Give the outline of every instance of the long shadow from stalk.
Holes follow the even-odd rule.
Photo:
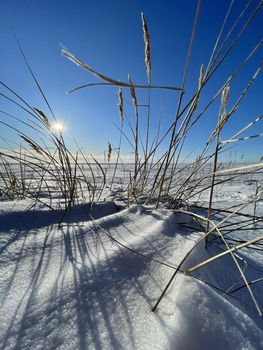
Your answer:
[[[140,278],[143,276],[155,286],[158,293],[163,288],[158,279],[152,274],[150,266],[153,262],[116,246],[109,250],[109,238],[102,235],[99,228],[94,228],[93,232],[86,228],[73,225],[62,226],[60,240],[53,238],[52,227],[53,217],[43,237],[42,249],[36,250],[39,254],[35,256],[24,257],[32,262],[32,274],[26,289],[21,291],[21,297],[2,340],[2,350],[10,345],[11,339],[15,336],[15,344],[13,348],[17,350],[27,346],[32,349],[37,344],[46,348],[54,348],[64,344],[65,339],[53,333],[59,334],[69,322],[75,325],[79,349],[85,349],[94,344],[96,349],[105,349],[105,337],[108,337],[106,342],[113,349],[119,349],[123,347],[119,340],[125,337],[132,348],[135,348],[135,341],[131,307],[138,297],[143,299],[149,306],[149,313],[155,298],[146,290]],[[21,248],[12,277],[5,292],[8,294],[13,287],[13,281],[19,271],[19,265],[24,262],[21,257],[24,253],[26,242],[25,238],[21,243]],[[43,301],[40,301],[40,292],[51,275],[55,280],[50,289],[44,291],[46,295]],[[32,213],[33,219],[30,217],[31,213],[27,213],[27,220],[33,222],[39,218],[38,214]],[[48,225],[46,220],[44,226],[40,223],[34,225],[34,228],[40,228]],[[31,223],[25,223],[22,229],[32,228]],[[81,217],[88,221],[88,215],[81,213]],[[69,222],[75,222],[76,217],[68,218]],[[40,329],[34,330],[35,325],[42,325]],[[40,242],[36,242],[36,248],[41,246]],[[51,346],[50,337],[54,338]],[[122,320],[117,319],[121,313]],[[133,291],[132,295],[128,293],[131,289]],[[105,334],[100,333],[103,328]],[[14,226],[19,227],[18,222]]]
[[[31,210],[27,211],[14,211],[7,213],[0,213],[0,223],[1,221],[0,233],[8,233],[15,229],[15,232],[6,243],[0,246],[0,254],[22,235],[27,233],[30,229],[31,232],[35,230],[40,229],[49,225],[57,225],[62,217],[64,211],[58,210],[49,211],[37,210]],[[92,220],[90,214],[95,219],[115,213],[116,213],[116,205],[112,202],[108,202],[107,205],[100,203],[88,204],[76,206],[64,216],[63,223],[70,224],[88,221]]]

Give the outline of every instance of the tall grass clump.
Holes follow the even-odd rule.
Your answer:
[[[198,39],[198,29],[201,7],[201,0],[197,0],[190,37],[187,38],[188,44],[180,83],[169,86],[159,83],[154,84],[154,69],[152,52],[151,29],[148,25],[146,15],[141,14],[141,32],[144,45],[145,83],[136,83],[129,74],[126,81],[100,73],[66,48],[62,48],[62,55],[81,68],[96,77],[100,81],[85,84],[72,89],[68,93],[98,86],[108,86],[115,90],[118,98],[117,104],[120,121],[117,127],[120,133],[117,145],[109,139],[104,154],[104,162],[99,161],[92,155],[87,155],[79,145],[74,153],[68,148],[62,132],[54,128],[57,122],[55,114],[30,65],[18,40],[17,43],[28,69],[45,104],[45,111],[32,105],[4,82],[0,81],[2,98],[16,108],[17,114],[12,114],[5,110],[0,111],[5,120],[0,120],[1,125],[16,135],[16,142],[0,136],[6,147],[0,151],[0,199],[30,198],[50,209],[61,208],[66,212],[76,204],[104,200],[114,192],[120,164],[123,168],[122,197],[126,204],[135,203],[153,204],[157,208],[164,206],[173,210],[187,213],[195,219],[205,223],[204,232],[201,240],[205,239],[207,245],[217,237],[235,263],[259,313],[260,309],[247,280],[234,254],[234,241],[225,237],[225,232],[230,232],[237,229],[230,220],[248,215],[241,211],[251,205],[255,214],[240,221],[239,230],[261,221],[256,214],[261,195],[262,183],[260,179],[263,167],[262,159],[252,164],[236,164],[231,160],[228,164],[222,161],[224,156],[232,146],[262,137],[262,133],[243,135],[263,121],[262,115],[251,117],[247,125],[241,122],[234,124],[235,131],[230,135],[229,124],[235,119],[242,120],[238,112],[248,93],[260,75],[262,68],[261,61],[249,79],[244,80],[241,93],[233,93],[236,81],[249,63],[253,61],[262,48],[262,40],[256,43],[242,58],[224,80],[217,84],[211,84],[212,80],[219,76],[225,77],[227,64],[235,48],[261,9],[263,1],[248,1],[240,10],[236,17],[231,19],[234,1],[230,2],[212,47],[211,53],[204,62],[197,67],[198,75],[192,75],[191,65],[195,65],[194,52],[195,44]],[[214,204],[215,190],[220,186],[247,179],[258,180],[254,197],[234,206],[215,209]],[[176,103],[173,119],[166,129],[162,129],[159,124],[154,131],[153,91],[159,91],[173,93]],[[203,123],[211,125],[209,136],[203,138],[199,153],[193,158],[186,150],[194,130],[200,131]],[[132,157],[132,164],[126,177],[125,166],[122,160],[122,148],[124,144],[130,146]],[[208,198],[205,216],[193,212],[193,208],[199,208],[203,198]],[[237,242],[238,250],[260,241],[251,239],[246,242]],[[156,305],[155,309],[180,267],[178,267]],[[220,222],[215,223],[215,214],[225,216]],[[133,109],[133,115],[128,115],[129,104]],[[12,126],[12,119],[20,126]],[[202,266],[208,265],[211,261],[205,261]],[[146,121],[141,117],[146,114]],[[236,125],[242,125],[240,130]]]
[[[263,69],[261,61],[248,80],[243,80],[243,89],[240,94],[233,93],[236,81],[241,76],[244,69],[258,54],[262,48],[262,39],[255,44],[236,65],[226,79],[215,89],[211,82],[214,78],[226,75],[227,62],[231,59],[234,50],[262,7],[262,1],[246,2],[234,19],[233,16],[234,1],[230,1],[209,57],[199,68],[199,76],[190,76],[190,66],[194,64],[194,45],[198,35],[198,27],[202,1],[197,0],[191,35],[188,41],[188,47],[180,84],[169,86],[154,84],[152,75],[154,71],[151,53],[151,31],[147,24],[147,18],[142,13],[142,31],[145,48],[144,57],[147,79],[145,84],[138,84],[129,77],[127,83],[98,72],[69,50],[63,49],[62,54],[72,62],[95,76],[101,81],[79,86],[70,90],[70,94],[84,88],[108,85],[118,89],[118,106],[121,118],[120,136],[116,165],[121,157],[121,147],[125,141],[130,145],[133,156],[133,168],[125,188],[128,202],[154,203],[157,208],[163,205],[177,212],[184,213],[205,224],[204,233],[193,249],[204,239],[207,246],[217,238],[225,251],[184,271],[182,267],[192,250],[187,253],[167,284],[152,310],[155,310],[178,272],[189,274],[226,255],[231,257],[259,315],[262,316],[261,308],[252,290],[251,285],[241,267],[235,252],[244,249],[262,249],[261,245],[262,236],[255,237],[244,242],[233,240],[228,234],[236,230],[250,228],[261,220],[256,215],[257,205],[262,200],[261,187],[257,184],[254,196],[248,198],[243,202],[233,206],[216,209],[213,204],[215,191],[219,186],[249,179],[260,179],[263,167],[262,159],[252,164],[239,164],[232,160],[228,163],[221,161],[233,145],[262,137],[262,133],[251,134],[243,137],[254,126],[262,121],[262,116],[251,116],[250,121],[246,126],[241,122],[240,107]],[[174,93],[177,100],[177,104],[173,120],[166,130],[151,132],[152,114],[152,90],[166,90]],[[210,135],[203,140],[203,145],[195,160],[189,160],[184,150],[191,137],[193,129],[200,130],[202,123],[213,124]],[[129,90],[135,116],[130,121],[124,116],[127,107],[123,98],[124,89]],[[143,107],[147,109],[146,128],[142,122],[141,112]],[[196,214],[192,208],[201,208],[207,211],[206,215]],[[254,214],[250,215],[242,211],[249,207],[253,207]],[[207,198],[207,207],[202,206],[200,198]],[[142,89],[147,91],[147,100],[139,93]],[[214,118],[210,118],[212,110],[219,110]],[[224,218],[217,222],[215,214]],[[234,116],[239,122],[233,125]],[[228,134],[235,128],[232,137]],[[113,178],[117,175],[115,167]],[[231,122],[233,127],[227,129]],[[239,124],[244,126],[238,129]]]
[[[127,83],[98,72],[70,51],[63,47],[62,54],[78,66],[91,73],[101,81],[87,84],[71,89],[69,93],[77,92],[81,89],[96,86],[110,85],[118,88],[119,101],[118,106],[121,117],[121,124],[120,131],[122,140],[119,144],[117,162],[122,158],[120,148],[124,141],[128,142],[134,155],[133,161],[134,165],[126,190],[129,197],[136,201],[141,197],[148,203],[154,201],[158,208],[164,201],[171,207],[175,208],[190,201],[203,191],[210,189],[210,206],[212,205],[213,191],[216,186],[227,181],[226,177],[217,181],[218,162],[221,155],[228,151],[229,142],[240,142],[243,138],[234,139],[250,128],[258,118],[247,127],[237,131],[233,137],[223,141],[221,135],[227,134],[227,126],[229,122],[238,111],[249,90],[261,72],[262,62],[257,68],[255,72],[235,101],[229,99],[229,91],[236,78],[241,74],[244,68],[262,48],[262,40],[257,43],[236,67],[223,84],[219,85],[217,91],[210,93],[209,84],[214,76],[223,75],[225,66],[233,50],[261,8],[262,0],[256,4],[245,4],[236,18],[231,23],[229,20],[233,6],[233,0],[229,5],[206,66],[202,64],[199,70],[199,76],[188,79],[190,64],[194,64],[193,49],[196,38],[201,6],[201,1],[197,1],[196,9],[183,72],[181,85],[176,86],[152,85],[151,38],[146,18],[142,12],[142,31],[145,48],[144,56],[146,71],[147,84],[136,84],[129,75]],[[153,90],[168,90],[175,93],[177,100],[177,106],[173,122],[160,134],[160,130],[156,130],[155,134],[150,132],[151,116],[151,92]],[[221,96],[221,105],[217,122],[209,138],[203,141],[205,146],[195,160],[190,162],[183,157],[185,144],[189,141],[192,130],[199,128],[200,123],[207,119],[209,110],[219,102]],[[123,98],[124,89],[129,89],[135,115],[132,123],[124,117],[126,107]],[[243,174],[242,167],[235,171],[230,168],[229,181]],[[196,81],[196,88],[194,93],[188,94],[187,80]],[[138,100],[141,96],[137,92],[142,89],[148,92],[148,102]],[[146,127],[141,121],[141,108],[147,108],[147,118]],[[212,97],[204,99],[203,94],[205,88]],[[256,169],[260,169],[260,162],[250,169],[252,173]],[[128,132],[123,126],[128,123]],[[259,134],[250,138],[263,136]]]
[[[64,140],[63,133],[52,109],[41,87],[32,70],[20,44],[17,40],[21,53],[43,99],[47,108],[48,114],[40,109],[33,106],[5,83],[0,81],[3,92],[0,93],[1,97],[17,108],[17,115],[11,114],[4,110],[0,111],[0,116],[5,117],[6,121],[0,119],[0,124],[13,133],[18,141],[11,141],[3,136],[0,137],[7,147],[2,148],[0,154],[0,199],[30,198],[50,209],[60,208],[67,211],[75,204],[97,200],[100,196],[105,183],[105,175],[101,166],[92,156],[92,163],[81,149],[74,153],[69,150]],[[18,126],[14,127],[11,120],[15,120]],[[81,155],[82,162],[78,162]]]
[[[100,200],[105,188],[113,189],[118,167],[122,162],[122,148],[125,142],[131,147],[133,166],[123,186],[125,195],[132,202],[155,203],[157,208],[164,203],[170,207],[176,209],[196,200],[206,191],[210,192],[208,219],[211,217],[214,189],[219,185],[260,169],[261,161],[248,169],[241,166],[236,168],[219,163],[221,155],[228,151],[229,145],[261,137],[261,133],[244,137],[241,136],[257,123],[262,122],[262,116],[257,116],[247,125],[236,131],[232,137],[224,138],[229,123],[237,113],[248,92],[261,72],[261,62],[235,101],[229,97],[229,89],[233,87],[236,78],[241,75],[244,68],[258,53],[262,47],[262,39],[245,55],[225,81],[214,91],[209,90],[210,82],[214,77],[224,73],[225,66],[234,49],[261,8],[262,0],[253,5],[250,1],[243,6],[236,18],[230,21],[234,3],[230,2],[206,65],[201,63],[198,76],[189,76],[190,66],[195,64],[194,50],[202,2],[198,0],[196,6],[181,82],[172,86],[153,84],[153,74],[151,32],[145,15],[141,13],[146,83],[142,84],[135,83],[129,74],[127,83],[103,74],[94,69],[67,49],[62,48],[62,54],[72,62],[95,76],[101,81],[78,86],[68,92],[72,93],[88,87],[109,85],[117,89],[120,123],[118,127],[120,135],[117,147],[110,140],[105,151],[105,165],[98,161],[91,155],[87,155],[78,145],[78,151],[73,153],[68,149],[61,131],[55,131],[56,117],[17,39],[17,43],[27,67],[46,106],[46,111],[36,108],[5,83],[0,82],[2,88],[1,97],[17,108],[17,115],[13,115],[4,110],[0,111],[7,121],[1,120],[0,123],[18,136],[18,141],[14,144],[2,136],[7,148],[1,150],[1,198],[23,197],[30,196],[41,202],[44,192],[49,201],[45,200],[45,205],[53,208],[55,196],[63,198],[60,202],[63,208],[69,209],[77,202]],[[156,130],[152,130],[152,90],[162,90],[174,93],[177,103],[173,120],[166,130],[161,130],[160,123]],[[203,140],[204,145],[196,159],[190,161],[184,150],[193,130],[200,128],[200,124],[209,118],[209,112],[214,105],[220,104],[219,116],[209,137]],[[133,105],[134,116],[127,117],[127,101]],[[142,109],[146,110],[146,123],[142,122]],[[21,128],[12,126],[12,120],[16,121]],[[204,98],[204,88],[210,97]],[[110,165],[114,172],[107,172]],[[145,95],[141,96],[140,91],[146,91]],[[214,123],[210,116],[209,123]],[[110,180],[108,173],[112,173]],[[224,175],[219,173],[224,170]]]

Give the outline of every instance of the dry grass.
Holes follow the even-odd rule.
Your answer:
[[[18,46],[36,85],[46,105],[46,112],[34,107],[5,83],[0,82],[2,88],[1,97],[27,114],[29,121],[5,111],[0,111],[10,122],[0,121],[2,125],[18,135],[19,140],[16,145],[1,137],[8,147],[0,152],[0,197],[9,199],[30,197],[51,209],[55,209],[59,202],[65,213],[78,203],[100,201],[106,186],[113,189],[118,165],[121,161],[121,148],[125,140],[131,148],[134,161],[133,170],[129,172],[127,183],[123,184],[124,200],[129,203],[154,203],[157,208],[164,204],[177,212],[185,212],[206,223],[206,229],[202,237],[209,244],[208,238],[215,234],[224,246],[225,252],[219,255],[190,268],[187,273],[206,265],[226,254],[230,254],[261,317],[262,313],[250,287],[250,283],[241,269],[233,252],[253,244],[257,244],[256,249],[263,249],[258,245],[263,236],[240,243],[226,238],[226,234],[234,230],[229,220],[236,215],[245,215],[240,211],[251,203],[254,208],[254,215],[244,221],[240,220],[239,229],[246,229],[247,225],[260,221],[256,213],[262,187],[262,182],[257,183],[254,198],[234,208],[222,208],[216,212],[229,214],[217,224],[213,220],[213,200],[216,187],[260,172],[263,167],[262,158],[258,163],[247,165],[220,164],[220,157],[228,150],[229,144],[243,142],[263,136],[259,133],[243,137],[242,134],[263,120],[263,116],[253,117],[250,123],[235,132],[231,138],[221,139],[232,117],[236,115],[248,92],[260,74],[263,63],[260,63],[256,70],[244,87],[240,95],[234,101],[230,94],[236,78],[241,74],[243,69],[254,57],[262,47],[262,39],[236,67],[225,82],[218,87],[216,92],[209,91],[209,84],[212,78],[224,72],[225,64],[236,46],[260,9],[263,1],[253,4],[249,0],[230,24],[229,22],[234,1],[230,3],[210,55],[207,59],[208,64],[200,67],[199,77],[191,77],[195,87],[191,95],[187,93],[187,81],[190,64],[195,64],[193,57],[193,48],[196,38],[201,2],[197,0],[197,4],[180,86],[152,85],[152,70],[150,32],[144,14],[141,13],[147,83],[136,85],[128,75],[128,82],[123,82],[105,75],[95,70],[67,49],[62,50],[62,55],[100,80],[98,82],[90,83],[71,89],[70,93],[89,87],[106,85],[114,89],[118,88],[118,108],[121,126],[117,126],[120,132],[119,143],[117,147],[110,141],[105,152],[105,164],[88,155],[78,145],[78,151],[74,154],[68,149],[62,133],[55,133],[51,126],[56,117],[28,62],[20,44],[17,39]],[[152,114],[151,105],[151,90],[168,90],[176,95],[177,105],[173,121],[166,130],[161,131],[160,124],[152,137],[150,130]],[[216,103],[220,104],[217,120],[209,137],[204,141],[204,145],[196,159],[190,163],[186,156],[183,160],[184,148],[193,128],[199,128],[199,123],[207,119],[207,113]],[[194,198],[198,198],[205,190],[210,192],[207,217],[184,210],[192,204]],[[131,117],[132,123],[126,115],[125,89],[128,89],[127,99],[133,105],[135,117]],[[189,252],[175,271],[153,309],[155,310],[183,263],[189,256]],[[112,178],[107,180],[107,173],[116,152],[116,159]],[[137,92],[146,88],[148,98],[147,103],[140,101],[141,95]],[[141,108],[147,108],[146,128],[141,121]],[[21,126],[16,128],[12,126],[11,120],[15,120]],[[209,98],[203,99],[205,88],[208,92]],[[60,201],[54,201],[54,195],[60,195]],[[45,199],[41,196],[43,192],[49,196]]]

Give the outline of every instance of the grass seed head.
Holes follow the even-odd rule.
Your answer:
[[[123,97],[122,90],[119,86],[118,93],[119,101],[118,106],[120,117],[121,122],[125,121],[124,120],[124,116],[123,103]]]
[[[110,143],[108,143],[108,152],[107,159],[108,157],[108,162],[110,162],[112,151],[112,147]]]
[[[147,24],[143,13],[141,13],[142,22],[144,38],[145,48],[145,61],[147,72],[148,83],[150,84],[151,80],[151,56],[150,39]]]
[[[39,147],[30,139],[27,136],[20,134],[20,138],[21,138],[35,151],[40,154],[42,154],[42,153]]]
[[[223,127],[228,120],[230,116],[231,115],[227,113],[227,105],[229,100],[230,94],[230,86],[228,82],[223,89],[222,91],[221,98],[221,102],[219,112],[219,119],[218,124],[216,130],[217,133],[221,131]]]
[[[204,65],[202,64],[200,68],[200,71],[198,83],[198,90],[197,90],[195,98],[192,105],[192,112],[194,112],[196,110],[199,100],[201,90],[203,85],[204,69]]]
[[[51,125],[48,118],[44,113],[43,111],[37,108],[33,108],[38,114],[39,115],[41,119],[47,127],[49,130],[51,127]]]
[[[230,95],[230,86],[228,82],[222,91],[221,98],[220,114],[222,115],[226,115],[226,110]]]
[[[134,86],[133,85],[132,79],[131,78],[129,74],[128,77],[130,85],[130,90],[133,102],[133,104],[135,108],[136,110],[138,106],[137,99]]]

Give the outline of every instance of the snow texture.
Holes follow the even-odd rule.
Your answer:
[[[113,202],[75,207],[65,218],[63,225],[59,228],[57,224],[62,212],[37,209],[25,211],[23,202],[2,202],[0,216],[0,304],[1,308],[0,341],[1,349],[129,349],[153,350],[164,349],[189,350],[203,349],[263,349],[263,322],[256,314],[251,303],[245,303],[249,298],[246,290],[239,299],[228,297],[197,279],[179,272],[154,314],[151,310],[177,266],[201,235],[199,231],[183,227],[179,222],[183,220],[168,210],[156,210],[138,204],[120,211]],[[240,283],[234,276],[235,267],[227,256],[223,261],[212,263],[210,268],[203,268],[197,276],[221,288]],[[215,253],[210,247],[206,252],[201,244],[189,258],[184,268],[202,260]],[[251,277],[256,276],[255,268],[246,269]],[[262,288],[257,295],[263,306]]]

